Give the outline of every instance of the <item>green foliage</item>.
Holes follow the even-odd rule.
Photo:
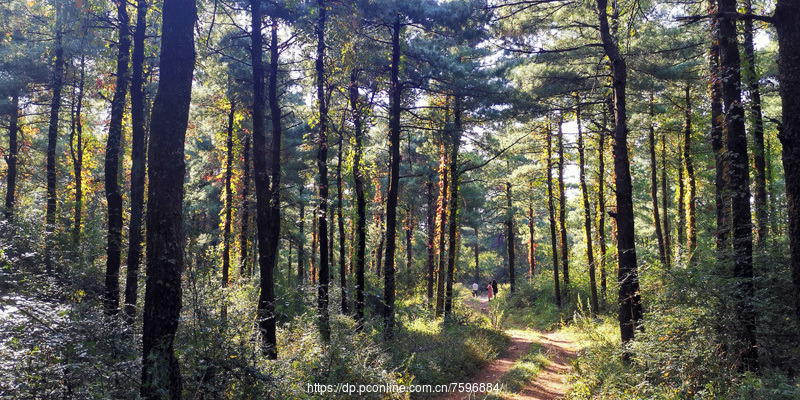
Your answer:
[[[536,378],[548,361],[546,356],[543,352],[543,347],[538,343],[533,343],[528,352],[518,359],[507,373],[501,378],[500,383],[506,391],[515,393],[520,391],[526,384]]]

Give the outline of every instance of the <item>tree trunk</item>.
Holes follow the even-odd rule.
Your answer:
[[[767,202],[765,163],[765,150],[764,129],[760,91],[756,69],[754,49],[754,28],[753,19],[744,19],[744,38],[743,47],[745,54],[745,67],[743,71],[750,97],[750,121],[753,138],[754,184],[754,199],[756,230],[756,244],[759,249],[764,249],[769,229],[769,222]],[[745,14],[752,14],[752,0],[744,0]]]
[[[337,165],[337,216],[339,236],[339,268],[341,296],[341,308],[342,314],[347,315],[349,312],[348,308],[346,258],[346,241],[343,214],[343,185],[342,172],[343,150],[343,145],[344,137],[340,130],[338,156]]]
[[[512,185],[510,182],[506,182],[507,212],[506,219],[507,217],[506,224],[507,248],[510,288],[510,294],[515,292],[515,233],[514,220],[514,213],[512,203]]]
[[[118,2],[117,7],[117,22],[119,26],[115,92],[112,99],[104,168],[105,174],[105,192],[108,208],[107,252],[105,286],[105,311],[109,314],[116,314],[119,309],[119,277],[122,245],[123,205],[120,168],[122,125],[126,102],[130,48],[129,21],[127,10],[127,2]]]
[[[387,194],[386,215],[386,257],[384,265],[384,297],[385,305],[383,314],[384,324],[383,338],[390,341],[394,335],[395,313],[395,268],[394,264],[395,258],[396,216],[398,198],[400,155],[400,120],[402,87],[399,81],[400,55],[400,32],[401,26],[399,14],[395,19],[393,26],[391,72],[390,101],[389,126],[390,132],[389,142],[390,148],[390,169],[389,186]]]
[[[274,288],[272,284],[272,272],[269,268],[268,251],[268,239],[270,223],[269,207],[270,195],[266,156],[267,155],[265,117],[264,68],[262,56],[262,21],[263,17],[260,0],[251,0],[251,57],[253,72],[253,158],[256,201],[256,213],[258,252],[258,262],[261,274],[260,279],[261,289],[257,309],[260,330],[262,335],[262,352],[269,359],[277,359],[276,324],[274,310]]]
[[[7,191],[5,201],[5,214],[7,220],[12,220],[14,213],[15,197],[18,154],[19,109],[19,93],[15,90],[12,95],[9,117],[9,141],[8,154],[5,158],[7,165]],[[79,221],[79,217],[76,217],[76,225]]]
[[[688,188],[688,203],[687,248],[690,264],[696,260],[697,239],[696,194],[696,185],[691,146],[691,138],[692,132],[690,87],[688,83],[685,89],[686,119],[686,124],[684,134],[684,157],[686,168]]]
[[[458,215],[458,194],[459,186],[458,153],[460,144],[462,129],[461,121],[462,115],[462,111],[461,107],[462,99],[460,95],[456,95],[454,101],[454,124],[453,128],[450,132],[451,146],[451,151],[448,170],[450,175],[450,188],[448,220],[448,248],[447,275],[445,299],[445,321],[451,317],[453,297],[452,289],[454,281],[455,265],[457,257],[458,247],[457,243],[458,223],[457,219]]]
[[[580,96],[577,100],[576,118],[578,134],[579,168],[579,176],[583,199],[584,213],[585,221],[584,225],[586,238],[586,251],[589,270],[591,302],[591,310],[593,314],[597,313],[599,309],[597,292],[596,277],[596,268],[592,244],[591,225],[592,218],[588,191],[585,176],[585,156],[583,136],[581,121]]]
[[[669,199],[667,173],[667,162],[666,139],[666,131],[662,131],[661,137],[662,157],[662,178],[661,182],[662,196],[663,233],[664,241],[665,266],[670,269],[671,261],[671,235],[669,225],[668,203]]]
[[[560,308],[562,304],[561,298],[559,272],[558,252],[556,228],[555,211],[553,187],[552,167],[552,129],[548,124],[547,133],[547,181],[548,203],[551,243],[554,277],[555,299],[556,305]]]
[[[427,205],[428,204],[426,229],[427,229],[427,283],[427,297],[429,307],[432,307],[434,303],[434,295],[433,290],[434,286],[435,264],[435,250],[436,240],[435,217],[435,207],[436,205],[433,194],[433,185],[432,178],[430,178],[426,184]]]
[[[533,204],[532,199],[529,204],[529,208],[528,212],[529,216],[528,224],[529,234],[529,269],[529,283],[532,283],[533,278],[535,271],[536,264],[535,255],[535,237],[534,239],[535,232],[534,215]],[[533,191],[532,183],[529,187],[529,190]],[[477,265],[477,245],[476,247],[476,267]]]
[[[73,243],[78,249],[80,244],[82,227],[83,189],[82,171],[83,169],[83,137],[82,106],[84,94],[85,78],[85,56],[81,55],[81,70],[74,107],[74,114],[72,120],[72,125],[70,141],[70,152],[73,163],[73,173],[75,177],[75,201],[72,237]],[[14,156],[13,175],[16,176],[16,155],[18,150],[16,140],[16,132],[14,132],[14,147],[10,146],[9,150]],[[9,178],[11,178],[12,170],[11,162],[7,161]],[[13,183],[9,188],[14,189]]]
[[[137,7],[136,28],[133,35],[133,43],[131,87],[131,117],[132,139],[131,157],[132,161],[131,174],[131,207],[130,211],[125,302],[126,321],[130,326],[135,322],[138,291],[138,283],[144,237],[142,227],[144,207],[145,179],[146,175],[146,109],[145,96],[143,91],[144,79],[144,49],[147,25],[146,20],[149,6],[145,0],[138,0]]]
[[[318,218],[318,208],[316,205],[313,210],[312,221],[312,241],[310,263],[310,277],[312,285],[315,286],[317,285],[317,265],[318,243],[318,232],[317,228]]]
[[[677,184],[678,182],[678,213],[676,250],[681,257],[684,253],[686,240],[686,197],[684,173],[685,166],[684,153],[683,151],[679,151],[678,167],[677,171],[678,175]],[[685,149],[685,144],[681,143],[681,147]]]
[[[611,64],[612,74],[612,87],[614,96],[615,122],[614,164],[617,205],[616,219],[618,232],[617,239],[617,246],[619,261],[618,279],[619,285],[619,319],[622,343],[626,343],[633,339],[635,330],[639,326],[643,313],[640,296],[635,243],[635,229],[632,196],[632,185],[627,143],[627,123],[625,91],[627,82],[627,65],[619,51],[619,47],[610,33],[607,12],[607,0],[597,0],[600,24],[600,32],[604,50]]]
[[[564,285],[563,290],[565,297],[569,297],[569,264],[568,241],[566,223],[566,196],[564,178],[564,153],[563,132],[562,128],[563,120],[563,116],[559,116],[558,131],[558,153],[559,157],[558,164],[559,206],[559,221],[560,239],[561,257],[563,280]]]
[[[649,108],[651,120],[649,124],[649,141],[650,163],[651,193],[654,225],[658,244],[660,260],[662,265],[666,265],[666,254],[663,234],[662,231],[658,206],[658,192],[657,173],[655,147],[656,147],[655,138],[655,118],[653,94],[651,92],[650,97]]]
[[[173,343],[178,324],[182,302],[181,275],[184,268],[182,215],[183,211],[183,186],[185,174],[184,143],[188,122],[195,57],[194,42],[194,28],[197,14],[195,0],[164,0],[162,13],[163,29],[161,41],[160,72],[159,86],[152,110],[149,150],[147,233],[147,276],[144,308],[142,385],[140,393],[143,398],[161,398],[167,389],[171,399],[180,399],[182,390],[179,364],[173,350]]]
[[[449,186],[447,171],[447,155],[444,143],[440,144],[440,155],[439,176],[440,176],[437,212],[437,226],[438,242],[437,251],[438,255],[437,270],[437,275],[436,304],[434,314],[435,318],[439,318],[444,310],[445,274],[445,255],[446,248],[445,235],[447,220],[447,210]],[[445,127],[449,126],[449,109],[445,109]]]
[[[225,215],[223,235],[223,256],[222,279],[222,288],[227,287],[230,281],[229,277],[230,261],[231,234],[232,204],[233,197],[231,183],[232,179],[233,153],[233,129],[235,110],[235,103],[231,100],[228,120],[226,148],[227,146],[225,178]]]
[[[251,213],[250,210],[250,196],[249,192],[250,186],[250,170],[251,135],[246,135],[243,153],[243,169],[244,173],[242,181],[242,213],[241,220],[242,222],[239,241],[240,253],[240,273],[244,276],[252,276],[252,269],[249,262],[249,258],[248,254],[250,231],[249,226]],[[301,216],[301,236],[302,232],[303,221]],[[299,270],[302,271],[302,266],[298,266]],[[302,202],[301,200],[301,215],[302,213]]]
[[[63,85],[64,65],[60,11],[57,10],[57,21],[55,47],[55,60],[53,74],[53,80],[51,86],[53,94],[50,105],[50,115],[48,131],[48,143],[46,159],[46,207],[45,230],[46,235],[45,244],[45,267],[48,272],[52,271],[53,264],[52,260],[53,240],[52,235],[55,229],[55,217],[57,201],[56,186],[56,151],[57,147],[59,114],[61,105],[61,93]]]
[[[327,136],[327,106],[325,100],[324,86],[325,82],[324,68],[326,8],[324,0],[317,0],[318,23],[316,28],[317,40],[317,50],[315,63],[318,116],[318,141],[317,164],[319,176],[318,196],[319,200],[319,216],[318,220],[319,236],[319,267],[318,304],[318,318],[321,334],[324,341],[329,340],[330,331],[328,306],[329,302],[329,269],[328,238],[328,223],[327,219],[329,190],[328,185],[327,155],[328,151]]]
[[[755,333],[756,325],[756,316],[753,307],[754,290],[752,256],[752,229],[748,164],[747,143],[744,122],[744,110],[741,103],[740,86],[741,82],[740,69],[740,59],[735,21],[727,18],[720,18],[719,23],[720,62],[725,116],[725,124],[729,174],[729,184],[731,204],[734,276],[737,280],[737,317],[739,321],[739,334],[745,348],[742,354],[743,369],[754,370],[758,368],[758,352]],[[736,0],[719,0],[719,12],[724,13],[737,13]]]
[[[363,327],[364,315],[364,298],[366,243],[366,203],[364,185],[364,174],[361,169],[361,162],[363,150],[363,135],[361,113],[357,81],[358,73],[355,69],[351,74],[351,78],[349,90],[350,104],[353,110],[353,116],[355,143],[353,166],[353,173],[356,195],[356,226],[355,230],[356,238],[355,260],[356,282],[356,289],[355,314],[357,330],[361,331]]]
[[[782,100],[782,121],[783,125],[779,137],[783,146],[783,163],[786,179],[787,212],[789,221],[790,259],[794,289],[794,300],[797,317],[800,320],[800,99],[797,95],[800,91],[800,5],[796,1],[778,0],[775,15],[779,46],[779,62],[780,92]]]
[[[475,236],[476,238],[476,242],[474,251],[475,263],[475,280],[476,284],[478,282],[480,277],[479,272],[479,255],[480,245],[478,231],[478,227],[477,224],[474,228],[473,226]]]
[[[715,194],[717,230],[716,235],[717,259],[719,264],[725,264],[728,259],[731,245],[729,240],[730,228],[730,206],[728,192],[728,159],[724,143],[724,130],[723,126],[724,120],[722,104],[722,85],[720,71],[718,21],[713,16],[710,20],[711,44],[709,58],[709,62],[711,113],[711,127],[710,136],[715,159]],[[717,11],[716,0],[709,0],[709,14],[715,15]]]
[[[606,226],[605,217],[606,212],[605,201],[605,137],[607,133],[607,113],[612,110],[604,108],[603,115],[603,129],[598,135],[598,174],[597,178],[598,192],[598,243],[600,254],[600,258],[599,262],[601,281],[601,292],[603,301],[605,306],[607,287],[606,263],[607,259],[606,239],[605,230]]]

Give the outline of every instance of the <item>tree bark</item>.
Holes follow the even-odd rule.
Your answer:
[[[658,186],[657,179],[655,131],[654,125],[655,123],[654,101],[652,92],[650,96],[649,108],[651,120],[649,126],[649,141],[650,163],[650,183],[654,226],[658,244],[660,260],[662,265],[666,265],[666,255],[664,237],[662,231],[658,206]]]
[[[400,157],[400,120],[402,87],[399,81],[400,55],[400,32],[401,28],[400,17],[398,14],[393,24],[391,71],[390,102],[389,124],[390,166],[389,186],[387,195],[386,216],[386,257],[384,265],[384,297],[385,305],[383,315],[384,325],[383,338],[390,341],[394,335],[395,313],[395,260],[396,216],[398,197]]]
[[[143,91],[144,77],[144,49],[147,25],[146,20],[149,6],[145,0],[138,0],[137,5],[136,28],[133,35],[133,51],[131,63],[132,72],[131,81],[131,116],[132,140],[131,157],[132,161],[131,174],[131,207],[130,211],[125,302],[126,321],[130,326],[135,322],[139,272],[142,255],[142,246],[144,239],[142,224],[144,208],[145,179],[146,175],[146,111],[145,96]]]
[[[355,144],[353,166],[353,173],[356,195],[356,226],[355,230],[356,236],[355,264],[356,280],[356,295],[355,310],[356,326],[359,331],[363,330],[364,312],[364,297],[366,245],[366,202],[364,186],[364,174],[361,169],[361,161],[363,153],[363,138],[362,119],[357,82],[358,78],[358,73],[355,69],[351,74],[349,93],[350,104],[353,110],[353,117]]]
[[[687,228],[686,219],[686,195],[684,174],[685,166],[685,162],[684,158],[685,154],[683,151],[678,151],[678,167],[677,171],[678,175],[677,179],[678,187],[678,209],[677,236],[676,250],[681,257],[684,253],[686,242],[686,232]],[[681,142],[681,147],[685,149],[685,144]],[[681,140],[685,140],[684,136]]]
[[[435,222],[435,210],[436,204],[434,199],[432,178],[430,178],[426,184],[427,205],[428,205],[426,225],[427,233],[427,297],[429,307],[432,307],[434,303],[434,296],[433,287],[434,289],[436,235]]]
[[[317,164],[319,176],[319,185],[318,189],[319,209],[318,227],[319,231],[319,278],[317,306],[318,310],[318,319],[321,335],[324,341],[329,340],[330,333],[329,322],[329,265],[328,242],[328,223],[327,219],[329,190],[327,160],[328,147],[327,140],[327,126],[328,112],[325,98],[324,87],[325,81],[324,68],[326,8],[324,0],[317,0],[318,23],[316,28],[317,40],[317,48],[315,64],[318,113],[318,141]]]
[[[668,205],[669,199],[667,173],[667,165],[666,136],[666,132],[662,131],[661,137],[662,163],[662,178],[661,182],[662,196],[663,233],[664,241],[665,267],[670,268],[671,262],[671,235],[669,225],[669,220]]]
[[[13,91],[9,116],[9,141],[8,154],[5,158],[7,165],[7,191],[5,201],[5,214],[8,221],[12,220],[14,213],[16,183],[18,154],[19,109],[19,95],[17,91]],[[79,216],[75,221],[79,223]]]
[[[688,83],[685,89],[685,100],[686,108],[685,112],[686,124],[684,134],[684,157],[687,175],[688,191],[688,203],[687,248],[690,264],[696,260],[697,239],[696,192],[696,185],[691,142],[692,131],[690,87]]]
[[[756,316],[753,307],[754,292],[752,256],[752,230],[747,145],[744,121],[744,110],[741,102],[740,87],[741,82],[740,67],[740,59],[735,21],[727,18],[720,18],[719,23],[720,62],[725,114],[725,125],[729,172],[729,187],[731,202],[731,210],[734,277],[737,279],[737,318],[739,322],[739,336],[745,347],[741,356],[744,370],[754,370],[758,368],[758,351],[755,333],[756,325]],[[724,13],[736,13],[736,0],[719,0],[719,12]]]
[[[579,168],[579,178],[583,197],[584,215],[584,225],[587,250],[586,248],[587,260],[589,269],[591,304],[591,313],[596,314],[599,309],[596,280],[596,268],[592,244],[592,236],[591,223],[592,219],[589,198],[589,194],[586,183],[585,172],[585,153],[581,119],[580,97],[577,98],[576,118],[578,134]]]
[[[77,89],[77,98],[74,102],[74,112],[71,125],[70,148],[70,152],[73,163],[73,173],[75,177],[75,201],[73,222],[72,239],[77,249],[80,245],[82,228],[83,188],[82,172],[83,168],[83,135],[82,106],[84,94],[85,80],[85,56],[82,54],[80,76]],[[16,132],[14,132],[14,141],[13,146],[10,146],[9,150],[14,157],[13,166],[14,178],[16,174],[16,157],[17,153]],[[9,179],[11,178],[12,170],[12,164],[7,159]],[[13,184],[8,187],[13,190],[14,186]]]
[[[554,197],[553,189],[552,164],[552,129],[548,124],[547,133],[547,181],[548,203],[552,255],[553,263],[555,298],[556,305],[560,308],[562,304],[561,298],[559,272],[558,252],[556,228]]]
[[[339,236],[339,267],[341,298],[341,308],[342,314],[347,315],[349,312],[348,308],[346,258],[346,241],[343,214],[343,180],[342,175],[343,145],[344,137],[340,130],[337,166],[337,217]]]
[[[754,45],[754,24],[752,19],[744,19],[744,38],[743,47],[745,55],[745,68],[743,68],[744,76],[750,96],[750,121],[753,138],[754,188],[754,199],[756,230],[756,244],[758,248],[763,250],[769,232],[769,221],[767,199],[765,164],[765,150],[764,129],[760,91],[756,69]],[[744,0],[745,14],[752,14],[752,0]]]
[[[61,104],[61,93],[63,85],[64,63],[60,11],[57,10],[57,22],[55,44],[55,58],[52,82],[51,86],[53,94],[50,105],[50,115],[48,131],[48,143],[46,159],[46,206],[45,229],[46,236],[45,243],[45,267],[48,272],[52,271],[52,254],[53,244],[52,235],[55,229],[55,216],[57,203],[56,182],[56,151],[57,147],[59,115]]]
[[[529,267],[529,283],[531,283],[535,272],[536,263],[535,256],[535,226],[534,219],[533,200],[529,204],[528,217],[529,241],[528,245]],[[533,186],[532,183],[529,187],[529,191],[533,192]],[[476,246],[476,272],[477,270],[477,244]]]
[[[104,166],[105,176],[105,193],[108,209],[107,253],[104,302],[106,314],[116,314],[119,310],[119,276],[121,260],[123,215],[123,205],[120,168],[122,125],[125,110],[128,81],[128,72],[130,52],[129,17],[127,11],[127,2],[121,1],[117,4],[117,22],[119,26],[118,37],[118,50],[115,89],[111,104],[110,119]]]
[[[262,24],[263,17],[260,0],[251,0],[251,57],[253,72],[253,154],[254,176],[256,196],[256,213],[258,252],[258,262],[261,274],[260,281],[261,289],[257,309],[260,329],[262,336],[262,352],[269,359],[277,359],[276,324],[274,310],[274,290],[268,252],[268,240],[270,224],[270,191],[267,170],[266,122],[265,111],[266,102],[264,90],[264,68],[262,56],[263,51]]]
[[[722,85],[720,71],[718,21],[713,16],[710,20],[711,44],[709,58],[711,113],[711,127],[710,136],[715,159],[715,194],[717,230],[716,235],[717,259],[719,264],[724,264],[729,257],[731,243],[729,239],[730,229],[730,206],[728,192],[728,163],[726,151],[724,144],[724,131],[723,126],[724,120],[722,104]],[[716,0],[709,0],[709,14],[715,15],[717,11]]]
[[[600,258],[599,263],[601,282],[601,292],[603,301],[605,306],[607,287],[606,261],[607,259],[606,238],[605,231],[606,226],[605,217],[606,212],[605,201],[605,137],[607,133],[607,113],[611,111],[609,106],[609,109],[604,108],[603,113],[603,129],[598,135],[598,174],[597,178],[598,192],[598,245],[600,253]]]
[[[243,155],[242,201],[241,229],[239,241],[240,253],[240,273],[244,276],[252,276],[252,269],[249,262],[249,241],[250,231],[249,226],[251,213],[250,210],[250,170],[251,136],[246,134]],[[303,230],[302,207],[303,203],[301,199],[301,237]],[[300,278],[302,278],[302,264],[298,268]],[[299,252],[302,254],[302,241]]]
[[[616,189],[617,207],[616,219],[618,232],[617,236],[619,296],[619,319],[622,343],[626,343],[633,339],[635,330],[639,325],[643,315],[640,295],[635,244],[635,228],[632,197],[632,185],[627,140],[627,123],[625,90],[627,82],[627,66],[610,32],[607,13],[607,0],[597,0],[601,39],[604,50],[611,64],[612,74],[612,86],[614,97],[615,121],[614,165]]]
[[[558,131],[558,153],[559,157],[558,162],[559,210],[559,227],[560,237],[561,259],[563,279],[563,290],[565,297],[569,297],[569,253],[566,223],[566,195],[564,179],[564,153],[563,132],[562,128],[563,120],[563,116],[559,116]]]
[[[446,277],[445,272],[445,255],[446,248],[445,237],[445,233],[447,221],[447,209],[449,186],[447,172],[447,156],[444,144],[440,146],[440,159],[439,174],[440,178],[439,187],[439,194],[437,214],[437,224],[438,242],[437,251],[438,255],[437,272],[437,277],[436,304],[434,314],[436,319],[443,313],[444,309],[445,281]],[[449,124],[446,117],[445,127]],[[446,115],[450,112],[446,110]]]
[[[182,302],[181,275],[184,267],[182,218],[183,206],[183,185],[185,172],[184,143],[188,122],[195,57],[194,42],[194,27],[197,14],[195,0],[164,0],[162,13],[163,29],[161,41],[160,76],[158,89],[152,110],[149,150],[149,177],[147,224],[147,276],[144,308],[142,385],[140,393],[143,398],[161,398],[165,389],[171,399],[181,398],[181,380],[179,364],[173,350],[173,343],[178,324]]]
[[[228,118],[226,147],[227,151],[226,158],[225,181],[224,184],[225,188],[225,216],[223,234],[223,256],[222,279],[222,288],[228,287],[229,281],[231,236],[232,212],[233,207],[232,205],[233,197],[231,184],[233,173],[232,169],[233,165],[233,129],[235,110],[235,103],[231,100]]]
[[[800,99],[797,95],[800,91],[800,5],[796,1],[778,0],[775,13],[776,25],[780,50],[778,59],[780,84],[780,91],[782,102],[782,127],[779,138],[783,146],[783,163],[786,179],[787,212],[789,221],[790,261],[794,291],[794,301],[797,318],[800,319]]]
[[[515,282],[515,238],[514,215],[512,203],[512,185],[510,182],[506,182],[507,212],[506,221],[507,250],[509,269],[510,293],[514,294],[516,285]]]
[[[444,317],[446,321],[450,318],[452,310],[453,295],[452,290],[454,281],[455,265],[458,249],[457,241],[458,225],[458,196],[459,186],[458,153],[460,144],[462,129],[462,111],[461,107],[462,99],[460,95],[456,95],[454,101],[454,124],[453,128],[450,132],[451,136],[451,151],[448,170],[450,177],[450,188],[448,220],[448,248],[447,273],[445,300],[445,312]]]

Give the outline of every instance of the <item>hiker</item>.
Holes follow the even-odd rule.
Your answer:
[[[477,282],[474,282],[472,286],[473,292],[473,297],[477,297],[478,295],[479,286]]]
[[[487,285],[488,296],[488,300],[491,301],[494,292],[493,291],[493,287],[491,283],[489,283],[488,287]]]
[[[491,285],[492,286],[494,295],[496,296],[499,292],[498,284],[497,284],[496,280],[492,280]]]

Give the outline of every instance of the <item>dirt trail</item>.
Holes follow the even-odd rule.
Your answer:
[[[545,400],[557,399],[564,396],[568,387],[565,381],[567,375],[571,369],[570,360],[575,357],[578,349],[576,345],[558,333],[545,333],[531,329],[522,330],[513,328],[504,330],[511,338],[512,342],[507,351],[476,375],[470,383],[497,383],[504,374],[510,370],[516,360],[528,352],[532,343],[537,342],[542,345],[549,361],[534,381],[527,384],[519,394],[505,396],[509,399],[522,399]],[[438,397],[439,400],[483,399],[486,394],[476,394],[460,393]],[[469,306],[488,314],[488,301],[486,297],[481,297],[476,301],[470,298],[466,302]]]

